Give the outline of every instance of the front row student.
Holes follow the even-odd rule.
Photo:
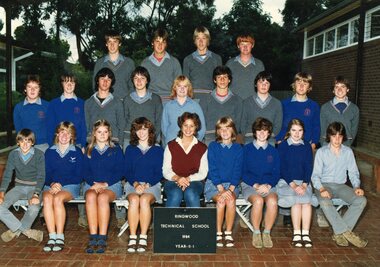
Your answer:
[[[1,234],[1,238],[4,242],[8,242],[18,237],[21,233],[28,237],[40,242],[43,240],[43,232],[39,230],[31,229],[32,224],[38,215],[41,205],[41,199],[40,194],[45,181],[45,160],[44,153],[40,150],[34,148],[35,140],[35,134],[29,129],[21,129],[18,133],[16,137],[18,148],[10,152],[0,188],[0,220],[10,229]],[[9,207],[21,199],[28,199],[28,208],[21,220],[17,219],[9,210]],[[5,194],[6,191],[12,179],[13,171],[15,171],[15,187]]]
[[[86,209],[90,234],[89,241],[86,251],[88,253],[104,253],[107,245],[106,241],[110,215],[110,203],[116,199],[122,197],[122,190],[121,179],[123,175],[123,171],[124,157],[121,149],[119,145],[115,145],[112,141],[111,125],[105,120],[97,120],[94,125],[91,136],[91,140],[85,155],[85,166],[84,175],[85,183],[84,187],[85,191]]]
[[[46,175],[45,185],[43,195],[43,211],[46,224],[49,235],[49,239],[43,249],[46,252],[56,252],[64,249],[64,229],[66,218],[66,212],[64,204],[69,201],[79,196],[80,184],[83,178],[82,166],[83,164],[83,154],[81,149],[75,145],[76,137],[76,128],[72,122],[64,121],[57,126],[55,132],[54,145],[49,148],[45,153]]]
[[[271,229],[276,219],[277,213],[277,195],[275,187],[280,177],[280,160],[278,152],[275,148],[268,143],[268,139],[272,136],[272,123],[267,119],[259,117],[255,121],[252,126],[252,132],[254,137],[254,141],[244,146],[242,180],[241,184],[242,188],[243,197],[253,205],[251,212],[251,220],[253,224],[254,231],[252,241],[253,246],[257,248],[269,248],[273,247],[273,243],[270,234]],[[260,227],[263,215],[264,202],[266,204],[265,221],[265,226],[263,234],[261,234]]]
[[[197,139],[198,132],[202,126],[198,115],[194,113],[185,112],[177,119],[179,130],[177,138],[169,142],[164,151],[163,174],[166,180],[164,186],[164,191],[167,197],[166,207],[179,207],[184,198],[187,207],[200,207],[200,197],[203,192],[203,180],[206,178],[208,170],[207,151],[207,146]]]
[[[126,148],[125,155],[125,176],[127,180],[125,187],[125,192],[129,201],[128,216],[128,220],[130,232],[127,252],[145,252],[147,247],[147,232],[152,219],[151,206],[155,201],[161,202],[161,182],[162,177],[163,149],[155,143],[156,138],[153,123],[144,117],[139,117],[132,122],[130,140],[130,145]],[[139,240],[137,244],[137,228],[140,223],[140,231]]]
[[[208,155],[209,171],[205,186],[205,196],[207,200],[212,200],[216,203],[217,213],[217,230],[216,237],[217,247],[234,247],[234,242],[232,235],[232,230],[235,217],[236,198],[239,194],[239,188],[238,186],[240,181],[243,158],[243,149],[241,145],[235,142],[237,137],[237,131],[234,123],[231,117],[223,117],[218,120],[215,128],[216,136],[216,141],[210,142],[208,149]],[[226,227],[224,234],[224,241],[222,231],[224,219]]]
[[[334,232],[333,239],[338,246],[348,246],[350,243],[357,247],[365,247],[368,241],[355,234],[353,230],[366,205],[367,201],[364,196],[364,192],[360,187],[360,182],[359,173],[352,149],[342,144],[347,138],[345,127],[341,122],[333,122],[327,127],[326,134],[326,141],[328,144],[317,150],[314,163],[314,167],[311,179],[321,208],[332,227]],[[338,198],[348,203],[349,207],[342,217],[332,204],[332,198]],[[348,176],[353,188],[345,184],[347,180]]]
[[[281,163],[281,178],[277,184],[278,202],[278,206],[286,208],[291,208],[291,216],[293,227],[293,231],[292,246],[297,247],[304,247],[309,248],[313,246],[309,233],[312,217],[312,207],[311,203],[312,199],[311,175],[312,171],[313,157],[311,145],[303,140],[304,132],[304,125],[302,121],[297,119],[293,119],[289,122],[287,132],[285,136],[285,141],[281,142],[278,147]],[[302,233],[301,230],[301,222],[302,224]]]

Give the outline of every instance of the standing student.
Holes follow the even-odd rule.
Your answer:
[[[320,141],[321,145],[326,144],[325,137],[326,129],[329,124],[335,121],[343,123],[345,127],[347,134],[347,139],[343,144],[350,147],[355,139],[358,130],[359,120],[359,109],[357,105],[349,101],[347,94],[351,88],[351,86],[348,80],[342,76],[338,76],[334,78],[333,88],[334,98],[323,105],[322,105],[320,114],[321,128],[321,136]]]
[[[303,141],[304,129],[303,122],[297,119],[293,119],[289,123],[285,139],[278,147],[281,163],[281,178],[277,185],[278,199],[278,205],[285,208],[291,208],[291,215],[293,227],[293,232],[292,245],[297,248],[302,247],[311,248],[313,244],[310,238],[309,233],[312,217],[312,195],[311,178],[313,159],[313,154],[310,144]]]
[[[40,97],[41,93],[41,84],[38,75],[29,75],[25,83],[24,93],[26,96],[24,100],[16,105],[14,109],[13,116],[14,123],[16,132],[20,132],[23,128],[29,129],[33,132],[35,136],[35,140],[34,147],[44,151],[48,148],[47,118],[47,114],[49,103]]]
[[[126,124],[125,122],[124,141],[124,148],[129,145],[130,135],[130,131],[133,121],[137,118],[141,117],[145,117],[153,123],[154,128],[160,131],[161,127],[162,111],[162,104],[161,99],[159,96],[147,89],[150,81],[150,76],[148,71],[146,68],[139,66],[132,73],[130,77],[134,85],[134,91],[129,94],[124,100],[124,109]]]
[[[208,29],[203,26],[198,26],[194,31],[193,36],[193,40],[195,45],[197,49],[192,53],[185,58],[183,62],[183,74],[189,78],[193,86],[194,90],[194,98],[201,101],[205,98],[210,94],[214,87],[213,77],[212,74],[214,69],[218,66],[222,65],[222,61],[221,57],[208,49],[210,42],[211,37]]]
[[[200,104],[204,113],[206,121],[206,130],[205,143],[208,145],[211,141],[215,140],[215,130],[214,126],[218,121],[221,117],[230,116],[234,122],[238,132],[240,129],[240,124],[242,109],[242,102],[241,98],[233,93],[229,89],[229,85],[232,80],[232,75],[231,71],[228,67],[224,66],[217,66],[213,72],[213,79],[216,87],[211,93],[201,100]]]
[[[315,158],[312,176],[312,182],[321,208],[328,221],[332,226],[334,234],[332,238],[338,246],[348,246],[350,243],[357,247],[365,247],[369,242],[352,231],[366,206],[367,200],[364,195],[364,191],[360,187],[360,178],[354,155],[352,149],[342,144],[347,138],[345,127],[341,122],[333,122],[327,127],[326,134],[326,141],[328,144],[317,150]],[[332,198],[339,198],[348,203],[348,208],[342,217],[332,203]],[[346,185],[347,179],[347,175],[353,187]]]
[[[197,130],[198,136],[196,137],[200,140],[203,140],[205,133],[206,128],[204,114],[200,106],[197,102],[192,99],[193,93],[192,85],[189,79],[185,75],[180,75],[173,81],[171,96],[171,100],[164,105],[161,124],[162,137],[162,141],[163,147],[170,141],[176,138],[177,135],[180,128],[178,124],[178,118],[185,112],[196,113],[200,120],[199,127]]]
[[[113,144],[111,126],[106,120],[98,120],[94,125],[91,137],[91,141],[88,146],[85,158],[85,193],[86,207],[89,229],[89,242],[85,252],[90,253],[104,253],[107,246],[107,236],[110,214],[110,203],[116,199],[122,197],[122,190],[121,179],[123,175],[123,170],[124,158],[120,146]]]
[[[205,186],[205,196],[207,200],[212,200],[216,203],[217,211],[217,230],[216,237],[217,247],[234,247],[234,242],[232,235],[232,230],[235,217],[236,199],[239,194],[239,185],[242,171],[243,153],[242,145],[235,143],[237,135],[236,127],[231,117],[222,117],[217,122],[215,127],[216,133],[216,141],[210,142],[208,149],[208,159],[209,171]],[[224,220],[226,229],[223,234],[222,228]]]
[[[125,191],[129,202],[128,213],[128,220],[130,232],[128,246],[128,252],[145,252],[147,248],[147,234],[152,217],[151,206],[155,201],[161,202],[161,184],[160,182],[163,177],[162,173],[163,155],[163,149],[159,146],[155,144],[155,130],[153,124],[146,117],[141,117],[134,120],[131,127],[131,144],[127,147],[125,155],[125,176],[127,180],[125,187]],[[137,229],[140,224],[140,234],[137,242]]]
[[[251,128],[253,122],[259,117],[265,118],[272,122],[273,130],[272,135],[269,140],[270,144],[275,145],[275,136],[280,132],[282,125],[282,109],[281,102],[269,93],[272,80],[272,76],[270,72],[266,71],[261,71],[256,77],[254,82],[254,86],[257,92],[243,101],[242,107],[243,107],[241,123],[241,130],[243,135],[245,139],[245,143],[252,143],[253,135]]]
[[[200,121],[199,116],[195,113],[184,112],[177,120],[179,128],[178,137],[167,144],[164,153],[163,174],[165,179],[164,190],[167,197],[166,207],[179,207],[183,198],[187,207],[200,207],[200,197],[203,191],[203,180],[206,178],[208,170],[207,151],[207,146],[197,139],[198,132],[200,128]]]
[[[163,29],[157,29],[153,35],[152,41],[153,53],[142,61],[141,66],[145,67],[148,71],[151,77],[151,81],[149,85],[149,89],[154,93],[158,94],[161,98],[163,103],[166,103],[170,97],[171,87],[176,77],[182,74],[181,66],[177,58],[169,54],[166,50],[168,44],[168,40],[169,36],[167,31]]]
[[[252,50],[255,45],[255,40],[253,36],[248,34],[244,34],[238,36],[236,40],[236,44],[240,52],[238,56],[230,59],[225,65],[230,68],[232,72],[234,79],[231,84],[231,90],[237,95],[243,99],[243,100],[253,95],[253,91],[254,81],[258,73],[265,70],[265,67],[262,61],[252,55]]]
[[[46,177],[43,195],[43,200],[44,206],[43,211],[46,224],[49,235],[49,239],[43,249],[46,252],[57,252],[63,250],[65,238],[64,233],[64,229],[66,217],[65,203],[79,196],[80,187],[83,177],[82,167],[83,163],[83,154],[80,148],[75,146],[76,134],[75,125],[71,122],[65,121],[56,126],[54,145],[49,148],[45,153]]]
[[[300,119],[304,124],[304,141],[310,144],[314,153],[319,142],[320,132],[320,109],[319,105],[308,97],[308,93],[312,91],[312,77],[309,73],[299,72],[294,77],[292,85],[293,90],[295,93],[293,96],[282,101],[283,118],[281,130],[276,137],[277,143],[283,142],[289,122],[293,119]],[[288,211],[280,208],[280,214],[284,214],[283,225],[291,225],[291,219]],[[323,218],[317,208],[318,225],[323,222]]]
[[[35,134],[29,129],[23,129],[16,135],[16,140],[18,148],[10,152],[0,187],[0,220],[10,229],[1,234],[1,238],[4,242],[8,242],[15,238],[19,237],[21,233],[28,237],[40,242],[43,240],[43,232],[39,230],[31,229],[33,223],[38,215],[41,205],[41,192],[45,179],[45,160],[43,152],[33,147],[35,140]],[[15,217],[11,212],[9,208],[20,199],[28,199],[28,208],[21,220]],[[15,174],[15,187],[6,192],[12,180],[13,171]]]
[[[98,59],[95,65],[93,73],[94,77],[93,78],[94,81],[93,86],[96,90],[96,86],[97,82],[95,78],[98,71],[105,67],[111,69],[115,76],[115,80],[113,88],[114,90],[114,95],[117,99],[122,100],[133,90],[133,86],[129,78],[132,72],[135,68],[135,64],[132,59],[121,54],[120,53],[120,47],[122,44],[122,38],[120,34],[113,30],[109,30],[105,35],[105,40],[108,53],[104,56]]]
[[[76,143],[84,150],[86,146],[86,140],[87,132],[85,119],[84,100],[76,96],[75,91],[77,80],[75,76],[68,73],[64,73],[60,78],[62,89],[63,87],[63,92],[61,96],[52,100],[49,104],[47,119],[48,139],[50,145],[53,145],[55,141],[56,128],[61,122],[66,121],[71,122],[75,125],[76,139]]]
[[[88,139],[92,138],[91,136],[94,123],[100,120],[105,120],[110,124],[113,133],[112,137],[112,141],[117,144],[123,147],[125,123],[123,102],[112,94],[113,87],[116,79],[114,74],[110,68],[103,68],[99,70],[94,79],[96,84],[97,90],[90,98],[85,101],[85,113]],[[118,210],[115,206],[115,211],[118,227],[121,227],[125,222],[126,212],[124,208]],[[84,217],[83,210],[79,207],[80,215],[78,220],[78,224],[85,225],[86,220]]]
[[[253,246],[257,248],[269,248],[273,247],[273,243],[271,239],[270,233],[277,216],[277,199],[276,186],[280,177],[280,160],[278,151],[267,142],[272,133],[272,124],[268,119],[258,117],[251,127],[254,134],[254,142],[244,145],[242,181],[242,189],[243,197],[253,205],[251,212],[251,219],[254,230],[252,241]],[[264,204],[266,204],[265,219],[264,217],[265,225],[262,235],[260,228],[263,215]]]

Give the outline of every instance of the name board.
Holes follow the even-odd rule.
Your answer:
[[[216,208],[170,208],[154,207],[154,234],[153,253],[216,253]]]

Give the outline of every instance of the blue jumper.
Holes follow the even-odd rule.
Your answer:
[[[295,180],[301,180],[306,183],[310,183],[311,179],[312,170],[313,162],[313,156],[312,152],[311,145],[307,143],[301,144],[289,144],[288,141],[283,141],[278,147],[281,163],[281,178],[285,180],[289,184]]]
[[[54,141],[55,128],[56,128],[58,124],[64,121],[68,121],[73,123],[75,127],[76,131],[76,143],[81,145],[81,147],[86,147],[86,138],[87,132],[85,120],[84,105],[84,100],[80,98],[74,98],[66,99],[61,96],[52,100],[49,104],[47,121],[48,125],[48,137],[49,145],[53,145]]]
[[[304,102],[292,101],[293,96],[282,101],[283,117],[282,129],[281,129],[280,133],[276,136],[276,140],[283,140],[285,136],[287,130],[288,124],[292,119],[299,119],[303,122],[305,127],[304,132],[304,141],[311,143],[317,144],[319,142],[320,134],[320,108],[318,104],[314,101],[309,98]]]
[[[154,146],[150,147],[148,151],[144,154],[140,149],[140,148],[134,145],[130,145],[126,148],[125,155],[125,176],[127,180],[132,186],[134,182],[144,182],[149,184],[154,185],[160,181],[163,177],[162,171],[163,161],[163,149],[159,146]]]
[[[261,146],[258,150],[254,145],[252,141],[251,143],[244,145],[243,162],[243,168],[242,179],[247,185],[252,186],[257,183],[260,184],[268,184],[274,187],[278,182],[280,178],[280,160],[278,152],[274,147],[268,144],[264,150]]]
[[[109,186],[113,185],[121,180],[123,176],[123,171],[124,157],[120,146],[117,145],[113,147],[109,147],[101,153],[96,149],[94,148],[91,153],[91,158],[85,155],[85,173],[84,178],[87,184],[92,186],[94,182],[107,182]]]
[[[45,185],[50,186],[54,182],[60,183],[62,186],[72,184],[80,184],[83,179],[83,154],[80,148],[73,145],[72,144],[62,156],[55,145],[46,150],[45,155],[46,174]]]
[[[209,144],[208,151],[208,162],[209,166],[208,179],[211,180],[214,185],[218,185],[224,183],[230,183],[236,187],[240,182],[241,177],[242,173],[243,157],[243,149],[241,145],[237,143],[232,143],[232,147],[224,146],[220,143],[214,141]]]

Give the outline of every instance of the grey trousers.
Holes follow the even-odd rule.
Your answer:
[[[355,226],[367,203],[367,199],[363,196],[357,196],[354,191],[354,189],[344,184],[328,183],[322,183],[323,187],[331,194],[332,198],[339,198],[349,204],[348,209],[342,217],[332,203],[331,199],[321,197],[319,190],[315,190],[315,193],[318,199],[321,208],[327,219],[332,226],[334,234],[341,234],[347,231],[352,231]]]
[[[9,207],[19,200],[22,199],[30,199],[35,191],[35,186],[16,186],[5,194],[4,201],[0,206],[0,219],[12,232],[16,232],[18,229],[22,232],[29,229],[32,225],[38,215],[41,206],[40,204],[34,205],[29,205],[27,210],[24,215],[21,221],[17,218],[9,211]],[[40,201],[41,204],[41,198]]]

